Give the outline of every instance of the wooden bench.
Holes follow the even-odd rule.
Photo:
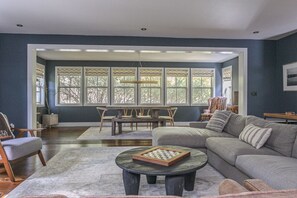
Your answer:
[[[160,123],[161,126],[166,126],[166,119],[156,118],[113,118],[112,121],[112,136],[116,135],[116,124],[118,124],[118,130],[120,135],[122,132],[122,123],[152,123],[152,128],[154,128],[158,127],[159,123]]]

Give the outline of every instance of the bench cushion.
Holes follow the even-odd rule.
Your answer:
[[[250,177],[253,178],[261,179],[273,188],[278,189],[284,189],[297,188],[297,159],[283,156],[263,155],[242,155],[237,157],[235,166]]]
[[[230,164],[234,166],[237,156],[246,154],[265,155],[282,155],[268,148],[263,147],[259,149],[257,149],[250,145],[242,141],[241,141],[237,138],[223,138],[211,137],[206,140],[206,145],[207,149],[208,149],[215,153],[223,159]]]
[[[230,135],[231,134],[215,132],[207,129],[196,128],[184,127],[158,127],[160,128],[156,128],[152,131],[153,139],[153,145],[174,145],[190,147],[195,148],[205,148],[205,142],[208,137],[234,137]]]
[[[20,138],[7,140],[2,142],[2,145],[5,151],[8,158],[8,160],[14,160],[19,158],[41,150],[42,146],[42,141],[40,138],[36,137],[23,137],[25,138]]]

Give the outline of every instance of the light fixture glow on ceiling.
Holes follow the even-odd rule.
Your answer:
[[[166,51],[166,53],[188,53],[185,51]]]
[[[128,53],[134,53],[136,51],[134,50],[113,50],[113,52],[117,52]]]
[[[229,51],[223,51],[218,53],[225,54],[233,54],[233,52]]]
[[[109,50],[105,49],[87,49],[84,51],[89,52],[109,52]]]
[[[36,51],[46,51],[46,49],[42,48],[37,48]]]
[[[205,54],[212,54],[214,52],[210,51],[192,51],[192,53],[196,53]]]
[[[142,50],[139,52],[144,53],[161,53],[161,51],[153,50]]]
[[[57,51],[66,52],[79,52],[83,50],[79,49],[60,49]]]

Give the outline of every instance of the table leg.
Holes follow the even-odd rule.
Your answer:
[[[152,127],[153,129],[158,127],[158,121],[153,121],[152,123]]]
[[[165,181],[166,195],[169,195],[182,196],[184,187],[184,175],[180,176],[167,176],[165,177]]]
[[[115,127],[116,123],[113,119],[112,121],[112,136],[116,135],[115,134],[116,126]]]
[[[146,177],[147,179],[147,183],[150,184],[156,184],[156,182],[157,176],[151,176],[147,175]]]
[[[118,122],[118,129],[120,135],[122,132],[122,123],[120,122]]]
[[[196,171],[194,171],[194,172],[186,174],[185,177],[185,187],[184,185],[185,190],[189,191],[193,191],[194,189],[195,180],[196,176]]]
[[[138,195],[139,189],[140,179],[140,175],[138,174],[131,173],[127,171],[123,170],[123,179],[125,191],[126,195]]]

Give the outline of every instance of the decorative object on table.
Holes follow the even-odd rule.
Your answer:
[[[294,63],[283,65],[283,87],[284,91],[297,91],[297,62]]]
[[[133,155],[132,157],[134,160],[138,160],[147,162],[157,164],[164,166],[170,166],[183,159],[189,156],[190,156],[190,152],[179,149],[168,148],[164,147],[157,146],[152,148]]]
[[[295,112],[285,112],[286,115],[295,115]]]
[[[200,120],[203,121],[209,120],[212,116],[216,109],[217,110],[226,110],[227,106],[227,99],[226,97],[218,96],[217,97],[209,98],[208,101],[208,109],[205,109],[203,113],[201,115]]]

